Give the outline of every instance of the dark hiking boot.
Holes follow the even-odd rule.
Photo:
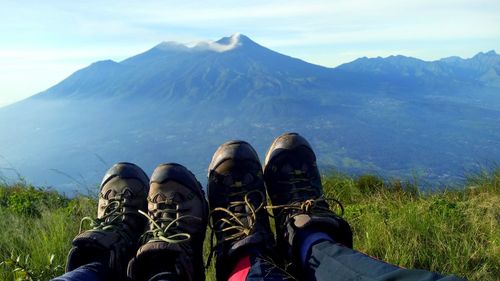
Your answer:
[[[203,244],[205,236],[208,218],[208,204],[201,186],[192,173],[182,165],[173,163],[159,165],[152,174],[148,200],[148,213],[144,214],[149,220],[149,228],[141,238],[141,245],[134,258],[130,261],[128,269],[128,276],[134,280],[149,280],[154,277],[163,280],[166,276],[170,276],[168,280],[178,280],[173,278],[177,278],[181,280],[196,281],[205,279],[203,257]]]
[[[269,222],[268,214],[265,208],[266,202],[265,187],[262,172],[262,167],[256,152],[249,144],[243,141],[231,141],[221,145],[214,154],[208,170],[208,197],[209,201],[212,235],[216,236],[217,244],[215,249],[212,244],[211,255],[215,250],[216,258],[216,272],[217,280],[227,280],[229,275],[241,255],[249,254],[253,251],[269,259],[274,241]]]
[[[147,220],[138,210],[147,210],[147,203],[146,199],[149,187],[149,179],[142,169],[132,163],[118,163],[111,167],[104,176],[100,189],[97,219],[87,218],[82,219],[80,234],[76,236],[72,242],[73,246],[68,255],[66,271],[71,271],[82,265],[92,262],[100,262],[111,269],[111,273],[118,278],[126,277],[126,268],[128,261],[137,249],[137,242],[145,228]],[[82,232],[82,227],[86,220],[90,222],[91,229]]]
[[[266,154],[264,176],[268,194],[271,200],[276,226],[278,250],[285,259],[285,265],[287,269],[290,263],[298,264],[298,246],[295,240],[297,232],[306,228],[311,230],[324,232],[331,236],[335,241],[352,248],[352,234],[348,223],[331,211],[328,203],[323,194],[321,179],[316,163],[316,157],[309,143],[301,136],[295,133],[287,133],[276,138]]]

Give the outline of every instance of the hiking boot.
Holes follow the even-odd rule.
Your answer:
[[[214,234],[217,241],[215,249],[211,244],[211,256],[215,250],[216,258],[216,274],[217,280],[227,280],[231,271],[240,257],[253,251],[265,257],[270,257],[274,241],[269,222],[268,214],[265,208],[266,202],[265,187],[262,172],[262,167],[256,152],[249,144],[243,141],[230,141],[221,145],[214,154],[208,170],[208,197],[210,209],[210,226],[212,230],[212,242]]]
[[[172,163],[159,165],[152,174],[148,199],[148,212],[143,214],[149,219],[149,228],[141,238],[141,245],[134,258],[130,261],[128,269],[128,276],[134,280],[175,280],[179,279],[192,281],[205,280],[203,257],[203,244],[205,236],[208,218],[208,204],[201,186],[192,173],[182,165]]]
[[[136,252],[138,239],[143,232],[148,220],[137,211],[146,210],[147,204],[146,198],[149,190],[149,179],[142,169],[131,163],[119,163],[112,166],[105,175],[100,187],[97,218],[93,219],[88,217],[82,219],[80,227],[80,234],[76,236],[72,242],[73,246],[68,255],[66,271],[71,271],[80,266],[93,262],[100,262],[109,268],[114,276],[121,278],[126,275],[126,266],[130,257]],[[82,232],[82,227],[86,220],[90,222],[91,229]]]
[[[321,179],[316,162],[316,157],[309,143],[301,136],[295,133],[287,133],[276,138],[267,152],[265,161],[264,176],[268,193],[270,197],[276,225],[277,241],[277,249],[285,259],[285,268],[292,264],[300,264],[296,235],[298,231],[305,229],[324,232],[330,236],[337,242],[341,243],[348,247],[352,248],[352,234],[348,223],[331,211],[328,203],[323,194]]]

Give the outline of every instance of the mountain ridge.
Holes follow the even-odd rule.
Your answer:
[[[259,63],[268,60],[277,60],[273,69],[268,70],[272,72],[282,72],[286,76],[307,77],[311,80],[320,79],[333,81],[340,80],[350,73],[399,77],[432,75],[434,80],[438,80],[442,76],[449,77],[455,75],[461,80],[480,80],[492,86],[500,86],[500,56],[493,50],[478,53],[471,58],[465,59],[455,56],[432,61],[427,61],[407,56],[399,55],[371,58],[363,57],[333,68],[313,64],[275,52],[260,45],[243,34],[236,33],[228,37],[224,37],[216,41],[205,41],[199,42],[190,47],[184,44],[176,42],[163,42],[144,52],[118,62],[104,60],[93,63],[87,67],[77,71],[54,86],[35,95],[56,95],[51,92],[68,92],[67,79],[70,83],[70,87],[80,87],[75,84],[78,76],[83,72],[87,75],[96,76],[93,80],[99,80],[103,83],[114,83],[110,76],[117,75],[125,75],[119,79],[129,79],[131,84],[127,86],[131,90],[142,83],[135,80],[133,70],[126,70],[125,67],[148,68],[155,68],[156,73],[163,71],[166,76],[170,75],[170,79],[160,86],[164,88],[168,88],[165,84],[172,84],[175,80],[180,81],[186,74],[178,71],[179,67],[183,67],[186,60],[200,60],[198,69],[203,68],[202,63],[209,60],[208,64],[219,63],[224,64],[225,55],[231,56],[235,53],[235,59],[242,63],[252,64],[255,60]],[[237,73],[233,73],[235,78],[249,69],[248,65],[244,65]],[[170,67],[158,70],[158,64],[168,61]],[[209,44],[218,44],[225,51],[210,49]],[[83,97],[79,90],[68,95]],[[189,71],[196,71],[197,67],[191,64]],[[319,76],[310,74],[306,72],[322,72]],[[140,80],[155,79],[154,77],[140,77]],[[91,92],[98,92],[103,90],[94,87]],[[360,80],[370,80],[372,77],[361,77]],[[130,92],[125,89],[119,89],[123,93]],[[254,59],[254,61],[244,60],[249,57]],[[113,93],[109,96],[116,97],[118,93]],[[424,81],[427,83],[436,83],[436,81]],[[211,71],[206,67],[202,71]],[[297,68],[302,70],[297,74]],[[237,48],[227,47],[233,45]],[[162,92],[158,88],[156,92]],[[307,67],[307,71],[302,71]],[[107,77],[111,80],[103,79]]]
[[[129,69],[127,74],[120,71],[120,67],[125,71],[125,67],[148,68],[153,68],[156,73],[162,72],[171,79],[158,86],[167,89],[176,82],[190,79],[187,73],[178,69],[209,72],[211,67],[203,66],[204,61],[210,65],[217,63],[224,65],[227,57],[233,57],[229,63],[233,69],[235,61],[243,66],[232,74],[234,79],[242,77],[249,68],[249,64],[262,62],[268,60],[276,60],[273,67],[267,70],[267,75],[279,72],[288,77],[293,76],[314,80],[319,79],[339,82],[349,73],[397,77],[419,77],[431,74],[433,81],[429,80],[420,83],[438,83],[440,77],[448,77],[456,75],[460,81],[468,79],[472,82],[480,80],[492,86],[499,86],[500,56],[493,50],[484,53],[480,52],[471,58],[465,59],[457,57],[430,61],[426,61],[416,58],[400,55],[392,55],[384,58],[380,57],[372,58],[363,57],[337,67],[331,68],[310,63],[275,52],[256,43],[246,36],[240,33],[214,41],[206,42],[202,44],[218,44],[227,50],[221,52],[205,47],[200,47],[201,42],[189,47],[183,44],[175,42],[163,42],[142,53],[118,62],[106,60],[97,62],[76,72],[56,85],[38,94],[47,95],[55,95],[51,92],[57,91],[67,93],[68,91],[64,84],[67,79],[74,82],[76,75],[83,71],[87,71],[102,78],[111,75],[125,75],[130,82],[129,89],[137,88],[142,82],[134,80],[134,73]],[[169,67],[158,70],[158,63],[169,62]],[[185,66],[186,60],[191,61],[199,60],[195,65]],[[211,74],[198,73],[203,79],[208,78]],[[155,98],[161,95],[162,90],[157,88]],[[156,79],[154,77],[140,77],[140,80]],[[225,48],[232,44],[241,46],[235,48]],[[360,77],[360,80],[370,80],[372,77]],[[111,84],[113,79],[100,82]],[[119,89],[123,94],[130,91],[125,89]],[[69,95],[81,95],[78,91]],[[115,98],[118,93],[108,94]],[[94,87],[93,91],[103,91]],[[163,92],[175,91],[175,89],[170,89]],[[215,80],[208,84],[217,84]],[[200,85],[205,88],[210,85]],[[252,76],[256,73],[247,73]],[[257,72],[263,72],[260,68]]]
[[[239,40],[244,42],[243,46],[224,52],[220,52],[185,48],[166,49],[155,47],[147,51],[119,62],[103,61],[92,64],[88,67],[80,70],[58,84],[39,94],[40,95],[56,95],[61,94],[80,97],[89,93],[81,93],[82,86],[75,81],[80,74],[92,76],[91,80],[98,81],[105,87],[101,89],[95,88],[99,85],[93,84],[89,92],[106,92],[108,96],[116,97],[118,93],[114,92],[110,93],[107,87],[115,83],[115,78],[128,81],[127,89],[119,88],[120,93],[129,93],[125,96],[138,95],[135,89],[140,91],[143,84],[150,85],[150,80],[159,81],[158,87],[153,90],[155,99],[162,94],[168,98],[172,96],[176,88],[181,87],[183,91],[187,91],[186,82],[190,87],[194,86],[188,81],[195,80],[202,82],[196,89],[210,89],[220,83],[213,79],[222,75],[229,75],[231,80],[243,80],[243,91],[248,91],[252,88],[259,87],[265,87],[265,84],[273,84],[272,78],[267,80],[266,76],[278,75],[283,79],[298,77],[308,77],[323,72],[320,76],[325,77],[325,73],[331,70],[274,52],[255,43],[245,36],[240,34]],[[264,64],[269,60],[275,62],[272,64]],[[222,38],[221,42],[234,39]],[[192,97],[201,98],[193,92]],[[137,72],[142,76],[137,78]],[[88,83],[86,78],[82,83]],[[216,73],[210,73],[215,69]],[[303,87],[301,91],[307,91]],[[67,80],[71,83],[66,85]],[[224,96],[228,96],[227,92]]]

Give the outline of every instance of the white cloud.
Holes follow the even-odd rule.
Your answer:
[[[226,52],[234,49],[242,45],[240,41],[240,34],[238,33],[234,33],[229,39],[229,40],[228,44],[221,44],[217,42],[213,41],[207,41],[205,40],[196,42],[193,46],[189,46],[194,49],[205,50],[211,50],[217,52]]]

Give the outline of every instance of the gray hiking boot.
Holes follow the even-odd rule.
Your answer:
[[[287,133],[276,138],[267,152],[265,161],[264,176],[268,193],[270,197],[276,224],[277,240],[277,247],[282,257],[285,257],[285,268],[292,264],[300,264],[297,243],[295,239],[297,232],[306,228],[327,233],[336,241],[352,248],[352,233],[348,223],[331,211],[326,198],[324,198],[320,175],[316,163],[316,157],[309,143],[301,136],[295,133]],[[343,210],[339,202],[334,200],[339,206]]]
[[[73,246],[68,255],[66,271],[70,271],[91,262],[100,262],[104,265],[109,267],[113,275],[120,279],[126,276],[126,268],[128,261],[137,249],[137,243],[146,226],[147,219],[139,213],[139,210],[146,210],[147,206],[146,198],[149,190],[149,179],[142,169],[132,163],[118,163],[111,167],[104,176],[99,193],[98,212],[96,220],[88,217],[81,220],[80,234],[76,236],[72,242]],[[82,226],[86,221],[90,221],[90,229],[82,232]]]
[[[269,258],[272,253],[273,237],[270,228],[268,214],[265,208],[266,204],[266,196],[261,164],[255,150],[247,143],[243,141],[230,141],[221,145],[214,154],[208,170],[208,194],[212,233],[212,242],[214,233],[217,241],[216,247],[211,245],[211,255],[215,250],[216,258],[216,274],[217,280],[227,280],[235,264],[240,256],[255,251]]]
[[[168,280],[183,280],[196,281],[205,279],[203,257],[203,246],[208,218],[208,204],[201,186],[192,173],[182,165],[173,164],[163,164],[157,167],[152,175],[148,199],[148,213],[143,215],[149,219],[149,230],[145,232],[141,239],[141,245],[134,258],[130,261],[128,269],[128,276],[134,280],[162,280],[168,277]]]

